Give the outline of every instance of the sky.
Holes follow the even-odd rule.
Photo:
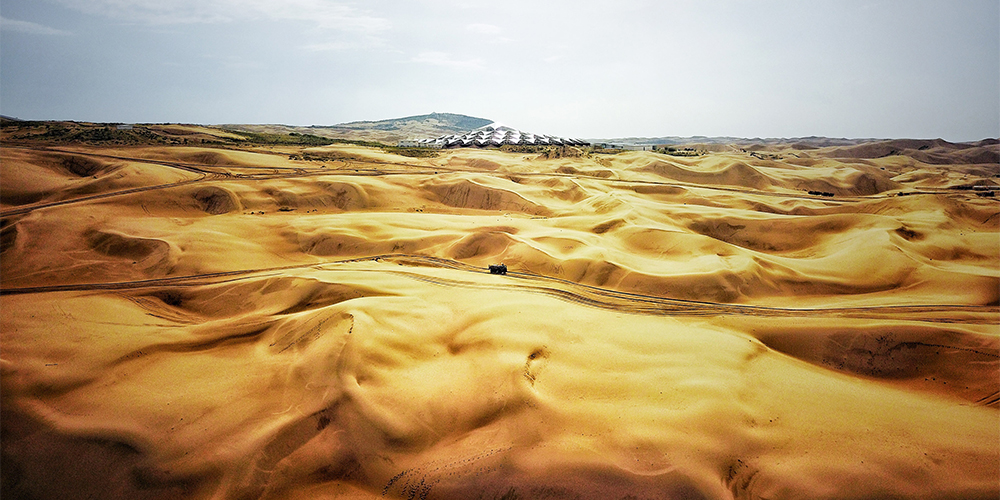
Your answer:
[[[359,120],[378,120],[437,112],[459,113],[494,120],[530,132],[585,138],[673,136],[924,138],[971,141],[1000,135],[1000,0],[607,0],[365,0],[0,0],[0,114],[26,119],[106,122],[257,123],[328,125]]]

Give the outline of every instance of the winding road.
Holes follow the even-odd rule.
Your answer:
[[[309,270],[387,273],[440,286],[500,290],[513,290],[544,295],[583,305],[632,314],[668,316],[702,316],[739,315],[763,317],[795,317],[810,316],[852,318],[906,318],[910,320],[938,323],[1000,324],[1000,305],[959,305],[925,304],[855,307],[807,308],[788,308],[687,300],[613,290],[529,272],[510,271],[504,276],[491,275],[487,269],[454,260],[418,254],[385,254],[341,260],[276,267],[238,270],[122,282],[89,283],[11,288],[0,288],[0,296],[25,294],[82,291],[121,291],[154,288],[193,287],[275,276],[295,270]],[[435,274],[432,268],[441,268],[469,273],[469,279],[459,280]],[[403,268],[376,269],[351,265],[361,262],[381,262],[397,264]]]

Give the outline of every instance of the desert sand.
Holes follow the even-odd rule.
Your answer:
[[[451,150],[418,159],[360,146],[119,146],[38,142],[7,142],[2,149],[2,219],[0,361],[2,380],[2,473],[4,498],[421,499],[867,499],[996,499],[1000,488],[1000,200],[988,195],[999,182],[995,142],[968,148],[939,143],[798,149],[787,145],[752,151],[734,147],[688,157],[646,152],[599,154]],[[508,275],[489,274],[487,265],[506,263]]]

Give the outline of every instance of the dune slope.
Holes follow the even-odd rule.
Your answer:
[[[411,158],[351,145],[272,150],[19,144],[0,149],[2,244],[0,259],[0,402],[2,406],[2,494],[22,498],[416,498],[675,499],[792,498],[997,498],[1000,486],[1000,205],[994,195],[1000,168],[963,149],[932,143],[933,164],[920,155],[878,156],[864,149],[780,150],[766,157],[736,151],[681,158],[640,151],[610,155],[446,151],[437,157]],[[504,262],[507,275],[490,275],[486,266]]]

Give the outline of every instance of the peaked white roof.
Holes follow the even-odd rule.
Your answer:
[[[497,147],[505,145],[589,145],[585,141],[546,135],[536,134],[521,131],[497,122],[487,125],[462,134],[450,134],[431,139],[425,139],[417,141],[420,145],[446,148],[467,147]]]

